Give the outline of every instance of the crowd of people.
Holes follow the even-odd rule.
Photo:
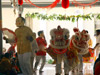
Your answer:
[[[17,53],[14,53],[13,57],[10,52],[9,54],[8,52],[4,54],[2,54],[0,62],[0,75],[17,75],[18,73],[22,73],[22,72],[19,65]]]

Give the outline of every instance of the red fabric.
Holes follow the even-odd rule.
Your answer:
[[[15,53],[15,47],[13,46],[11,46],[8,50],[7,52],[9,53],[13,53],[11,52]]]
[[[38,46],[42,46],[41,45],[45,47],[47,46],[47,44],[45,40],[46,39],[44,39],[40,37],[39,37],[36,39]],[[37,56],[42,55],[42,56],[47,54],[46,53],[46,52],[40,50],[40,52],[39,50],[36,54]]]
[[[93,75],[100,75],[100,62],[96,64],[95,70],[95,74]]]
[[[44,39],[40,37],[39,37],[36,39],[38,46],[42,45],[47,46],[47,44],[45,40],[46,39]]]
[[[47,54],[45,53],[47,52],[42,51],[38,51],[36,54],[37,56],[42,55],[42,56]]]
[[[18,65],[17,67],[15,64],[14,68],[18,71],[19,71]]]
[[[91,48],[89,48],[89,51],[91,55],[91,57],[94,57],[94,50]]]
[[[72,39],[70,43],[70,48],[74,47],[73,46]]]
[[[62,7],[66,9],[67,8],[69,7],[69,0],[62,0]]]
[[[23,0],[18,0],[18,4],[21,5],[23,5]]]
[[[57,4],[58,2],[59,4],[60,0],[56,0],[51,4],[47,6],[43,6],[43,7],[38,6],[30,1],[31,0],[25,0],[25,2],[30,4],[38,8],[54,8]]]
[[[67,47],[66,49],[53,49],[54,53],[59,54],[63,54],[67,51]]]

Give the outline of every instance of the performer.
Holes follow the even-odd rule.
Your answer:
[[[21,70],[22,70],[23,75],[33,75],[32,67],[31,63],[32,51],[32,47],[31,43],[34,39],[35,41],[36,36],[32,34],[34,33],[32,31],[29,27],[25,26],[24,27],[25,19],[22,17],[18,17],[16,20],[16,26],[18,27],[15,31],[16,36],[17,40],[17,48],[18,58]],[[15,39],[7,39],[5,36],[5,39],[8,43],[15,42]]]
[[[36,36],[34,35],[33,34],[32,30],[28,27],[24,26],[25,20],[23,17],[18,17],[16,20],[16,26],[18,27],[15,31],[15,32],[17,39],[17,50],[19,62],[21,69],[24,75],[33,75],[33,74],[32,71],[33,73],[31,66],[32,68],[31,64],[31,60],[32,52],[31,43],[33,40],[33,38],[34,40]]]
[[[100,68],[100,66],[97,65],[98,61],[100,65],[100,53],[99,55],[95,62],[93,67],[93,71],[94,75],[96,75],[96,72],[98,72],[100,73],[99,69],[98,71],[96,71],[97,66],[98,67]],[[97,73],[97,75],[98,75],[98,74]]]
[[[31,60],[32,70],[34,70],[33,67],[34,59],[36,55],[35,52],[39,50],[38,45],[36,41],[37,40],[33,40],[32,45],[32,55]],[[34,32],[33,35],[36,35]]]
[[[67,58],[66,54],[67,50],[67,49],[69,45],[70,40],[69,39],[70,34],[69,36],[69,30],[65,28],[61,28],[58,24],[58,27],[51,30],[50,33],[51,39],[50,40],[50,44],[48,48],[47,47],[47,52],[56,62],[56,75],[61,75],[62,74],[62,70],[61,65],[62,65],[62,61],[64,61],[64,69],[65,75],[67,75],[69,68],[68,70],[68,66],[66,66],[67,64],[66,65],[67,60],[66,62]]]
[[[79,73],[83,73],[83,58],[82,60],[83,55],[87,54],[88,53],[89,53],[88,47],[89,49],[88,45],[88,41],[90,38],[90,37],[86,30],[84,30],[80,32],[78,28],[74,28],[73,30],[75,33],[76,34],[72,36],[70,46],[73,50],[77,50],[80,63],[74,70],[73,68],[73,72],[72,70],[73,74],[76,69]]]
[[[39,37],[36,39],[39,49],[40,50],[36,52],[36,61],[34,69],[35,72],[37,69],[38,64],[39,65],[40,60],[42,60],[42,62],[41,66],[39,70],[39,74],[40,73],[44,72],[42,70],[45,64],[46,60],[46,54],[45,49],[47,45],[46,38],[45,40],[44,32],[43,31],[39,31],[38,34]]]
[[[94,48],[95,50],[96,48],[96,57],[97,59],[100,52],[100,29],[99,29],[97,30],[96,31],[96,44]]]

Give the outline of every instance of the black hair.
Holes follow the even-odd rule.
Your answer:
[[[88,30],[85,31],[88,33]]]
[[[21,17],[19,17],[23,20],[21,21],[24,21],[25,24],[25,18]]]
[[[9,58],[10,58],[10,54],[9,53],[5,53],[4,57]]]
[[[18,57],[18,54],[16,52],[15,56]]]
[[[95,31],[100,33],[100,30],[97,30]]]
[[[43,34],[43,31],[39,31],[38,34],[39,37],[42,32]]]
[[[98,57],[99,59],[100,57],[100,52]]]

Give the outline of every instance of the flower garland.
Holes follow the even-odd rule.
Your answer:
[[[53,20],[51,21],[55,20],[59,20],[62,21],[67,20],[65,21],[70,21],[74,22],[79,20],[79,18],[82,18],[84,20],[89,20],[87,19],[92,20],[92,18],[93,18],[95,14],[91,14],[81,15],[73,15],[69,16],[60,14],[54,14],[50,15],[44,14],[46,15],[40,14],[36,12],[37,13],[31,13],[33,14],[28,13],[24,16],[27,17],[29,16],[33,18],[37,18],[43,20]],[[96,18],[99,19],[100,19],[100,14],[98,14]]]

